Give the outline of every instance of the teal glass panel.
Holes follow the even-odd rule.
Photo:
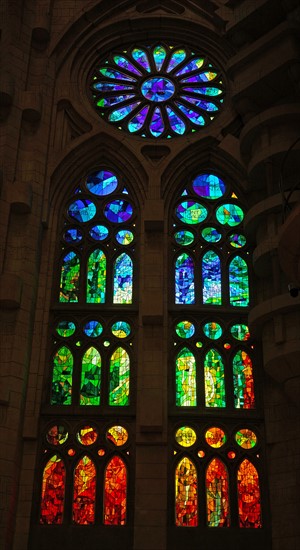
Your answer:
[[[235,204],[228,203],[219,207],[216,211],[216,217],[220,224],[224,225],[228,225],[232,227],[240,224],[243,220],[244,216],[244,212],[240,207]]]
[[[174,51],[171,56],[167,69],[167,72],[170,72],[176,68],[179,64],[183,62],[186,57],[186,51],[183,49],[179,49],[175,51]]]
[[[192,187],[195,193],[201,197],[214,200],[219,198],[224,195],[226,189],[223,180],[217,176],[212,174],[199,174],[193,181]]]
[[[142,73],[124,56],[117,55],[113,57],[115,64],[122,68],[128,70],[128,71],[137,75],[141,76]]]
[[[155,64],[157,71],[160,71],[163,65],[164,61],[166,57],[166,51],[164,47],[159,45],[153,48],[153,56]]]
[[[236,324],[231,327],[230,331],[233,337],[238,340],[241,341],[245,341],[249,339],[250,338],[250,334],[248,326],[243,324]]]
[[[97,241],[101,241],[106,239],[109,233],[109,231],[106,226],[100,225],[95,225],[97,226],[93,226],[90,230],[89,233],[92,238]]]
[[[174,236],[176,243],[182,246],[187,246],[194,242],[194,236],[192,232],[184,230],[180,230],[182,231],[177,231]]]
[[[175,72],[176,76],[180,76],[187,73],[200,69],[203,65],[204,61],[204,58],[194,58],[183,66],[182,68]]]
[[[130,94],[126,94],[115,96],[111,96],[102,98],[97,101],[96,105],[101,108],[108,108],[118,104],[126,101],[135,97],[135,94],[132,94],[128,93]]]
[[[56,328],[56,331],[59,336],[64,337],[69,337],[73,335],[76,329],[76,326],[74,322],[65,320],[61,320],[58,324]]]
[[[142,108],[133,118],[132,117],[128,123],[128,130],[133,133],[139,130],[143,127],[144,124],[149,111],[149,105],[148,105]]]
[[[187,200],[182,202],[177,206],[176,211],[176,215],[181,222],[191,225],[198,224],[205,220],[207,216],[207,209],[202,205],[192,200]]]
[[[128,323],[124,321],[119,321],[115,323],[114,323],[111,328],[112,334],[118,338],[125,338],[130,335],[131,331],[131,327],[130,327],[129,323]]]
[[[249,289],[248,270],[247,265],[244,259],[238,256],[237,256],[230,262],[229,269],[229,285],[230,305],[234,306],[247,307],[249,304]]]
[[[103,328],[100,322],[96,320],[90,320],[84,325],[83,330],[86,335],[91,338],[95,338],[100,336],[103,332]]]
[[[75,228],[69,228],[71,229],[67,229],[64,234],[64,239],[68,244],[77,243],[81,241],[83,237],[83,235],[81,231],[79,229]]]
[[[115,79],[119,80],[135,82],[137,80],[133,76],[129,76],[112,68],[108,67],[103,67],[105,68],[100,68],[99,71],[101,74],[107,78]]]
[[[120,230],[116,235],[116,239],[118,243],[124,246],[130,245],[134,238],[134,237],[133,233],[129,230],[125,229],[127,230]]]
[[[195,326],[192,322],[188,321],[182,321],[177,324],[175,329],[177,334],[180,338],[188,339],[192,337],[194,335],[195,331]]]
[[[190,108],[178,102],[175,102],[177,106],[188,119],[189,120],[195,124],[200,126],[204,126],[205,124],[205,120],[202,115]]]
[[[131,104],[112,111],[108,116],[108,120],[111,122],[117,122],[123,119],[129,115],[135,108],[139,106],[140,102],[141,101],[138,101]]]
[[[206,323],[203,327],[204,334],[209,338],[213,340],[216,340],[220,338],[222,334],[222,329],[220,325],[218,323],[214,322],[208,322],[210,323]]]
[[[106,259],[105,255],[101,249],[95,249],[90,256],[88,260],[87,273],[87,298],[86,296],[87,303],[105,303],[106,295]]]
[[[77,221],[82,223],[90,221],[94,217],[96,213],[96,208],[95,204],[91,201],[87,199],[78,199],[69,205],[68,212],[69,216],[73,218]]]
[[[196,385],[196,363],[194,355],[189,349],[185,347],[178,354],[176,358],[176,406],[182,407],[191,406],[197,406]]]
[[[205,394],[205,406],[208,407],[224,408],[226,406],[225,391],[224,366],[223,360],[218,351],[214,349],[210,349],[206,355],[204,361]]]
[[[134,60],[144,69],[149,72],[151,71],[149,63],[148,57],[145,51],[139,48],[135,48],[132,50],[132,54],[131,54]]]
[[[168,106],[166,106],[166,110],[169,118],[170,125],[173,131],[179,135],[183,135],[185,132],[186,127],[185,124],[181,118]]]
[[[239,350],[233,358],[233,372],[234,394],[234,400],[235,408],[242,409],[251,409],[255,408],[254,380],[253,375],[252,362],[249,356],[245,351]]]
[[[212,227],[207,227],[202,230],[201,234],[205,241],[212,243],[214,243],[218,242],[222,239],[222,235],[216,228]]]
[[[64,256],[62,263],[61,270],[60,287],[60,291],[59,302],[78,302],[79,290],[80,266],[80,261],[79,256],[74,252],[72,251]]]
[[[150,126],[149,126],[151,134],[155,137],[158,137],[163,133],[164,129],[164,124],[162,116],[161,111],[157,106],[154,110],[150,123]]]
[[[184,253],[177,258],[175,265],[175,304],[191,304],[195,303],[194,273],[194,263],[191,257],[188,254]]]
[[[229,241],[231,246],[235,248],[240,248],[246,245],[246,239],[244,235],[238,234],[231,234],[229,237]]]
[[[110,361],[109,384],[109,405],[116,406],[124,406],[129,405],[130,368],[130,361],[128,353],[121,346],[114,351],[111,357]]]
[[[222,302],[221,275],[221,264],[220,259],[218,255],[212,251],[208,251],[203,257],[202,262],[202,275],[203,297],[203,304],[209,304],[220,305]]]
[[[89,191],[94,194],[100,196],[105,196],[110,194],[114,192],[118,185],[118,180],[115,174],[107,170],[102,170],[97,172],[96,172],[89,175],[86,181],[86,186]]]
[[[200,94],[206,96],[210,96],[214,97],[222,94],[222,89],[214,87],[186,87],[182,89],[185,91]]]
[[[73,366],[73,356],[71,351],[67,346],[62,346],[55,354],[53,360],[52,386],[51,393],[51,399],[50,401],[51,405],[70,405],[72,398],[72,388]]]
[[[80,405],[100,405],[101,372],[101,358],[100,354],[96,348],[90,347],[84,354],[82,360],[81,378],[80,395]]]
[[[113,304],[132,304],[133,286],[133,263],[130,257],[126,253],[122,253],[116,260],[114,263],[114,267],[113,271],[114,275]]]
[[[203,72],[186,78],[182,80],[182,83],[188,82],[189,83],[198,83],[207,82],[213,80],[217,75],[217,73],[209,71],[205,72]]]
[[[133,209],[131,204],[127,200],[116,199],[110,202],[105,206],[104,213],[105,217],[111,222],[116,223],[120,223],[127,222],[131,217],[133,213]]]

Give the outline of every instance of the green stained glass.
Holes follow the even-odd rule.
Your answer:
[[[203,257],[202,262],[202,269],[203,303],[206,304],[221,305],[222,301],[221,274],[221,264],[220,259],[218,255],[212,251],[208,251]]]
[[[216,217],[220,224],[224,225],[228,225],[232,227],[239,225],[243,220],[244,216],[244,212],[240,207],[235,204],[228,203],[219,207],[216,211]]]
[[[72,387],[73,365],[73,356],[71,351],[67,346],[62,346],[55,354],[53,360],[52,387],[50,405],[70,405],[72,398]]]
[[[242,409],[251,409],[255,408],[254,380],[253,377],[252,362],[249,356],[245,351],[239,350],[233,358],[233,373],[234,395],[235,408]]]
[[[140,100],[129,105],[120,108],[111,112],[108,117],[109,121],[113,122],[117,122],[123,119],[135,109],[140,104]]]
[[[90,256],[88,261],[87,274],[87,303],[105,303],[106,285],[106,259],[105,255],[101,249],[95,249]]]
[[[133,284],[133,263],[129,255],[123,252],[116,260],[114,264],[114,279],[113,304],[132,304]]]
[[[192,337],[193,336],[195,332],[195,328],[194,324],[189,321],[180,321],[176,326],[176,331],[177,335],[181,338],[187,339]]]
[[[196,441],[197,438],[196,433],[194,429],[188,426],[183,426],[178,429],[175,434],[175,439],[177,443],[183,447],[189,447],[193,445]]]
[[[233,234],[229,236],[229,242],[232,247],[236,248],[240,248],[246,245],[246,240],[245,236],[238,234]]]
[[[184,201],[179,204],[176,209],[176,215],[181,222],[188,224],[198,224],[205,220],[207,216],[207,209],[202,205],[192,200],[187,200],[189,201]]]
[[[100,354],[96,348],[90,347],[83,356],[82,361],[81,379],[80,398],[80,405],[99,405],[100,403],[101,372],[101,358]]]
[[[110,362],[109,385],[109,405],[118,406],[125,406],[129,404],[130,366],[130,361],[128,353],[123,348],[119,347],[114,352],[111,357]]]
[[[74,252],[72,251],[65,255],[62,262],[60,284],[60,293],[59,302],[78,302],[79,285],[80,269],[80,261],[79,256]]]
[[[250,334],[248,326],[243,324],[235,324],[237,325],[233,325],[230,330],[231,333],[234,338],[241,341],[245,341],[249,339],[250,338]]]
[[[218,323],[214,322],[208,322],[210,323],[206,323],[203,327],[203,330],[206,336],[211,339],[214,340],[216,340],[220,338],[222,334],[222,329],[220,325]]]
[[[187,246],[191,244],[194,240],[194,236],[192,232],[184,230],[180,230],[182,231],[177,231],[174,236],[176,243],[182,246]]]
[[[205,241],[213,243],[218,242],[222,239],[222,235],[216,228],[212,227],[206,227],[208,228],[204,228],[201,233],[202,236]]]
[[[193,353],[187,348],[183,348],[178,354],[176,360],[176,405],[181,407],[192,406],[197,406],[196,387],[196,362]]]
[[[192,184],[194,192],[201,197],[214,200],[219,198],[224,195],[226,189],[223,180],[217,176],[212,174],[200,174],[194,179]]]
[[[76,325],[71,321],[63,320],[58,323],[58,324],[56,328],[56,331],[60,337],[69,337],[73,335],[76,329]]]
[[[247,307],[249,304],[249,288],[248,269],[246,261],[242,257],[237,256],[230,262],[229,269],[229,284],[230,304],[233,306]]]
[[[131,329],[130,324],[124,321],[119,321],[113,324],[111,329],[114,336],[116,336],[118,338],[125,338],[130,335]]]
[[[252,430],[248,429],[240,429],[235,435],[235,439],[238,445],[245,449],[252,449],[257,443],[257,437],[255,433]]]
[[[223,408],[226,406],[225,391],[224,368],[223,360],[218,351],[214,349],[210,349],[206,355],[204,361],[205,390],[205,403],[206,407],[212,407]]]

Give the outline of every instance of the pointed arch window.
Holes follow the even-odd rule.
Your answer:
[[[105,470],[104,491],[104,525],[123,525],[126,523],[127,505],[127,470],[124,461],[118,456],[114,456],[109,462]]]
[[[55,454],[48,461],[45,466],[43,471],[40,513],[40,523],[47,524],[61,524],[63,520],[65,489],[66,472],[64,463],[61,457]]]

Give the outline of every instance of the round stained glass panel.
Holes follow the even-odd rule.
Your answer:
[[[77,434],[77,438],[80,444],[87,446],[92,445],[97,440],[98,436],[97,430],[93,427],[88,425],[89,426],[85,426],[78,431]]]
[[[68,437],[68,432],[65,426],[61,425],[53,425],[48,431],[46,435],[46,438],[49,444],[54,445],[61,445],[65,443],[67,441]]]
[[[246,237],[242,235],[238,234],[233,234],[229,236],[229,242],[232,247],[236,248],[240,248],[246,245]]]
[[[207,323],[203,326],[203,330],[206,336],[211,339],[214,340],[218,339],[221,337],[222,333],[222,329],[220,325],[218,323],[214,322],[209,322],[211,323]]]
[[[197,438],[196,433],[194,429],[188,426],[183,426],[176,431],[175,435],[175,439],[177,443],[183,447],[189,447],[193,445],[196,441]]]
[[[235,324],[237,325],[233,325],[230,330],[231,333],[234,338],[240,341],[245,341],[249,339],[250,338],[250,334],[248,326],[243,324]]]
[[[195,332],[195,328],[194,324],[189,321],[180,321],[176,326],[176,331],[177,335],[181,338],[187,339],[192,337],[193,336]]]
[[[217,427],[211,427],[206,431],[205,435],[205,439],[208,444],[209,445],[214,448],[220,448],[226,441],[226,437],[225,433],[221,428]]]
[[[204,240],[208,242],[212,242],[213,243],[218,242],[222,239],[222,235],[216,228],[212,227],[207,227],[202,230],[201,234]]]
[[[78,199],[69,205],[68,212],[69,216],[78,221],[82,223],[90,221],[94,217],[96,213],[96,208],[95,204],[91,201],[87,199]]]
[[[94,194],[100,196],[105,196],[114,192],[117,188],[118,182],[116,175],[109,171],[105,170],[100,171],[96,172],[89,175],[86,181],[86,186],[89,191]]]
[[[59,322],[56,328],[56,332],[62,337],[69,337],[73,335],[76,329],[76,325],[71,321],[64,320]]]
[[[197,202],[190,200],[181,202],[176,209],[176,215],[181,222],[192,225],[200,223],[206,219],[207,215],[207,211],[205,207]]]
[[[95,225],[97,226],[93,226],[89,231],[90,236],[95,240],[97,241],[101,241],[107,238],[109,231],[105,226],[101,225]]]
[[[105,217],[110,221],[114,223],[120,223],[127,222],[131,218],[133,211],[132,205],[127,201],[121,199],[117,199],[110,202],[105,206],[104,213]]]
[[[162,102],[168,100],[173,95],[175,91],[175,87],[173,83],[169,79],[161,77],[153,77],[147,79],[141,86],[141,91],[144,97],[150,101],[155,102]]]
[[[187,246],[191,244],[194,240],[194,236],[192,232],[184,230],[176,232],[174,236],[176,243],[182,246]]]
[[[102,327],[101,323],[95,320],[91,320],[86,323],[83,330],[86,335],[92,338],[95,338],[101,335],[103,331],[103,327]]]
[[[254,447],[256,445],[257,441],[257,437],[255,433],[251,430],[247,429],[241,429],[236,433],[235,438],[236,441],[238,445],[245,449],[250,449]]]
[[[220,198],[225,192],[225,185],[223,181],[218,176],[211,174],[199,174],[194,180],[192,185],[195,193],[201,197],[214,200]]]
[[[216,211],[216,217],[220,224],[224,225],[228,225],[232,227],[238,225],[242,222],[244,217],[244,213],[242,209],[238,205],[230,203],[228,203],[219,207]]]
[[[112,326],[111,331],[112,329],[112,334],[118,338],[125,338],[130,335],[131,331],[131,327],[130,327],[129,323],[128,323],[124,321],[119,321],[115,323]]]
[[[81,241],[83,237],[83,235],[81,231],[79,229],[75,228],[74,229],[70,228],[71,229],[67,229],[64,234],[64,239],[68,244],[77,243]]]
[[[120,230],[116,235],[116,239],[118,243],[124,246],[130,245],[134,238],[134,237],[133,233],[129,230]]]
[[[125,444],[127,442],[128,438],[128,431],[122,426],[115,425],[108,429],[106,433],[106,438],[110,441],[115,445],[117,446],[121,446]]]

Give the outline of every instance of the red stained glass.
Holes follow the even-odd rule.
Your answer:
[[[175,477],[176,512],[175,510],[176,518],[176,525],[186,527],[194,527],[198,525],[198,512],[197,507],[198,503],[198,499],[197,495],[198,491],[197,474],[196,469],[192,461],[185,456],[179,463],[176,470]]]
[[[230,525],[229,504],[229,498],[228,475],[226,467],[220,459],[214,458],[210,463],[207,469],[206,478],[207,517],[207,523],[209,527],[227,527]]]
[[[262,527],[261,516],[260,491],[258,472],[252,463],[249,460],[245,459],[240,465],[237,475],[238,491],[239,519],[239,526],[247,528],[258,528]]]
[[[74,474],[73,514],[73,519],[74,523],[84,525],[94,523],[95,515],[96,476],[96,469],[92,460],[87,456],[83,456],[76,466]]]
[[[63,515],[65,486],[65,467],[62,459],[55,455],[50,458],[44,469],[43,476],[41,500],[41,508],[40,523],[45,524],[62,524]]]
[[[127,472],[126,467],[122,459],[115,455],[110,461],[107,466],[105,474],[104,503],[104,524],[109,525],[125,525],[126,521],[127,503]]]

